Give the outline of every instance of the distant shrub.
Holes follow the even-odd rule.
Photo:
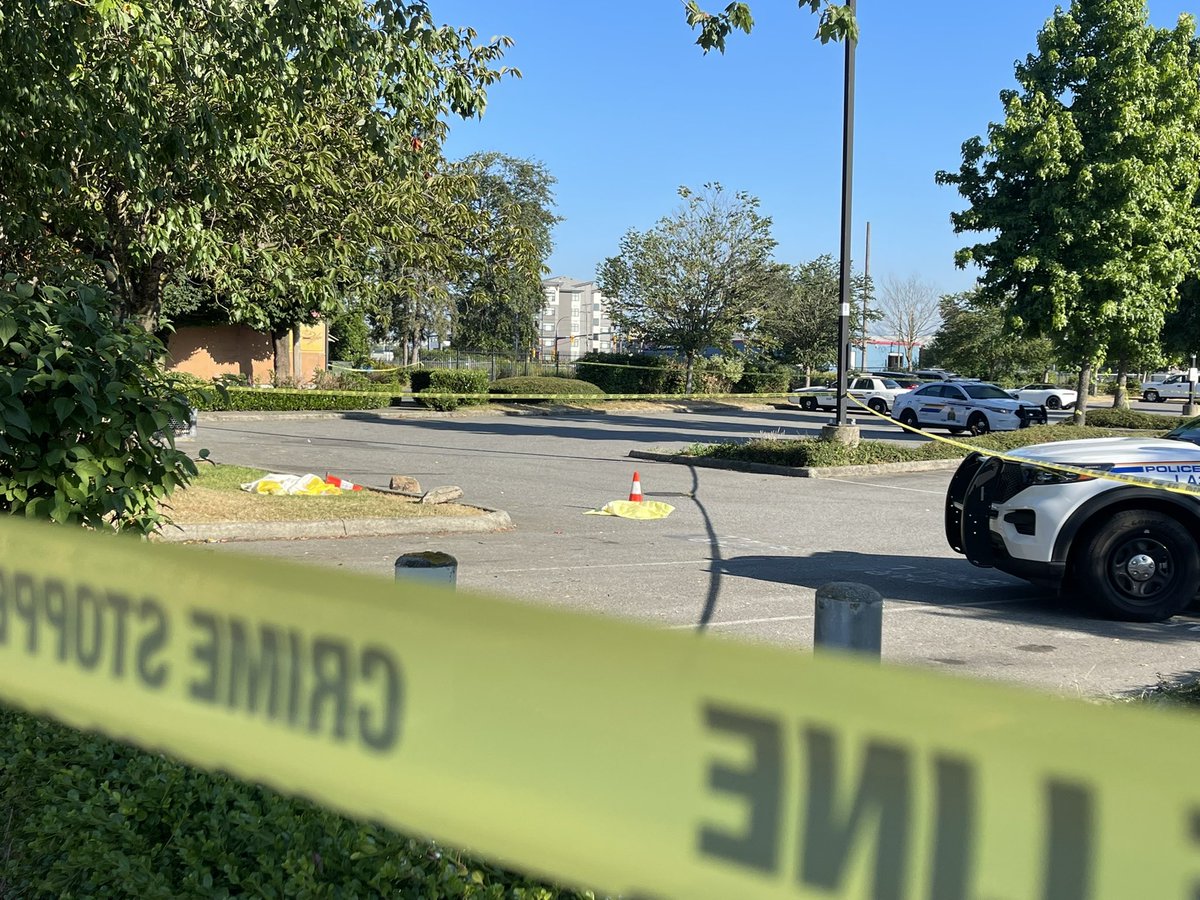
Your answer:
[[[604,392],[597,386],[588,382],[576,379],[541,376],[519,376],[500,379],[492,383],[488,389],[490,393],[501,395],[561,395],[584,396],[603,396]]]
[[[693,367],[692,393],[709,394],[731,393],[735,384],[743,377],[745,366],[744,360],[738,357],[715,356],[696,358]]]
[[[314,373],[313,384],[316,389],[330,391],[372,390],[374,386],[367,374],[347,369],[336,368],[327,370],[319,370]]]
[[[429,370],[413,370],[410,376],[413,391],[417,394],[415,400],[425,407],[443,411],[453,410],[463,405],[474,405],[487,402],[481,399],[466,399],[451,397],[420,396],[424,394],[483,394],[488,392],[488,373],[481,369],[431,369]]]
[[[371,363],[369,330],[363,313],[353,310],[347,310],[332,318],[329,324],[330,351],[338,360],[348,362],[355,366],[367,365]]]

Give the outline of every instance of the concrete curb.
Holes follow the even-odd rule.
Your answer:
[[[163,532],[156,539],[166,542],[273,540],[431,534],[451,534],[484,533],[508,530],[514,527],[509,514],[502,510],[493,510],[477,507],[485,510],[481,516],[435,516],[416,518],[376,518],[278,522],[232,522],[183,524]]]
[[[805,478],[828,478],[953,470],[962,462],[961,458],[866,465],[831,467],[794,467],[730,460],[683,456],[684,455],[632,450],[628,455],[633,458],[679,464],[702,468],[720,469],[758,474],[769,474]]]

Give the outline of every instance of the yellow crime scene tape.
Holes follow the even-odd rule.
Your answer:
[[[1052,471],[1079,475],[1086,478],[1105,480],[1170,492],[1200,497],[1200,485],[1172,482],[1147,476],[1141,477],[1097,469],[1017,456],[997,450],[980,447],[932,433],[900,422],[886,414],[871,409],[854,396],[847,393],[847,398],[872,415],[911,433],[967,451],[1016,463]]]
[[[994,684],[828,656],[804,655],[425,586],[190,548],[148,544],[7,518],[0,523],[0,700],[322,804],[332,809],[461,846],[558,881],[644,898],[910,897],[1069,900],[1195,897],[1200,889],[1200,785],[1193,776],[1200,722],[1177,713],[1085,704]]]

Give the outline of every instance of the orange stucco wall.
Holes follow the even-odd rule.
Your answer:
[[[171,369],[207,378],[225,374],[241,375],[256,383],[270,383],[274,369],[273,347],[269,336],[243,326],[226,325],[222,326],[184,326],[168,336],[167,346]],[[300,344],[301,374],[304,381],[311,381],[314,371],[325,369],[325,324],[302,327]]]

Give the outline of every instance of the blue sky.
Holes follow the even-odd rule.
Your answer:
[[[436,20],[475,29],[483,40],[502,33],[517,41],[505,59],[524,74],[492,87],[486,112],[479,121],[453,120],[445,152],[451,159],[487,149],[540,160],[556,178],[558,224],[550,273],[591,280],[601,260],[616,253],[621,235],[631,227],[644,230],[678,207],[677,187],[715,181],[761,198],[760,212],[773,218],[777,260],[797,264],[839,249],[843,48],[813,40],[817,17],[798,9],[795,0],[750,0],[756,23],[752,35],[731,35],[725,54],[701,53],[678,0],[430,0]],[[1036,34],[1056,5],[1042,0],[930,0],[917,4],[887,0],[859,0],[860,39],[857,62],[853,256],[861,269],[867,221],[871,221],[871,272],[876,281],[918,275],[943,293],[971,287],[978,270],[955,268],[952,254],[971,237],[954,235],[948,215],[964,205],[956,190],[934,184],[935,171],[959,167],[961,143],[1001,117],[999,90],[1014,86],[1014,63],[1036,48]],[[1152,24],[1172,27],[1182,12],[1196,12],[1196,0],[1148,0]],[[722,9],[727,0],[709,0],[701,8]]]

